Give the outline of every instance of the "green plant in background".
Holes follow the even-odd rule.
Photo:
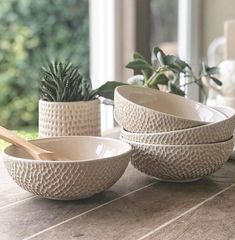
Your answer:
[[[20,136],[25,139],[30,140],[38,138],[38,133],[36,129],[32,128],[25,128],[25,129],[18,131],[14,131],[15,133],[16,134]],[[0,140],[0,153],[6,146],[10,145],[9,143],[4,141],[5,140]]]
[[[157,89],[162,89],[162,88],[168,92],[183,96],[185,95],[183,88],[187,85],[196,84],[203,90],[202,78],[204,77],[208,80],[212,80],[218,85],[222,85],[221,81],[212,75],[218,74],[219,69],[216,67],[209,67],[204,63],[202,63],[200,72],[196,75],[192,70],[191,66],[184,61],[177,57],[173,55],[167,55],[158,47],[154,47],[152,53],[152,61],[150,64],[140,53],[136,52],[133,55],[133,60],[128,63],[126,67],[135,70],[139,70],[142,74],[130,79],[128,83],[142,85],[146,87]],[[184,84],[181,84],[179,80],[183,78],[188,79]]]
[[[53,56],[64,59],[69,59],[79,65],[83,71],[83,75],[89,77],[89,71],[88,10],[88,0],[42,0],[38,1],[24,0],[8,0],[1,2],[0,15],[0,80],[0,87],[1,91],[0,98],[0,124],[9,128],[16,128],[37,125],[37,111],[39,76],[39,68],[45,60]]]
[[[102,97],[109,99],[113,99],[114,91],[116,87],[121,85],[125,85],[125,83],[115,82],[108,82],[98,88],[93,90],[91,82],[89,78],[85,78],[79,71],[79,67],[75,66],[70,62],[63,62],[55,60],[56,61],[51,61],[46,65],[42,67],[42,76],[40,90],[40,98],[45,101],[56,102],[86,101],[93,100]]]
[[[201,68],[197,76],[195,74],[192,70],[191,66],[184,61],[177,57],[173,55],[167,55],[158,47],[154,47],[152,54],[152,60],[150,64],[140,53],[136,52],[133,55],[133,60],[126,65],[126,67],[131,69],[140,71],[143,75],[136,75],[132,77],[128,80],[126,84],[133,85],[138,85],[168,92],[183,96],[185,96],[184,88],[188,85],[193,84],[197,84],[204,93],[202,78],[203,78],[207,81],[211,80],[221,87],[222,82],[215,77],[214,75],[219,73],[219,67],[209,67],[204,63],[201,64]],[[108,82],[96,90],[98,95],[113,100],[114,92],[115,88],[120,85],[122,85],[125,83],[117,82]],[[181,78],[185,78],[185,83],[181,84]],[[112,104],[112,102],[108,101],[107,104]],[[102,90],[102,92],[98,91]]]

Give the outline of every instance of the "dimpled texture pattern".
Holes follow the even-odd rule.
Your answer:
[[[177,118],[172,115],[169,115],[149,109],[145,107],[140,106],[129,101],[122,97],[119,93],[115,92],[114,99],[114,116],[116,121],[127,130],[131,132],[140,133],[150,133],[165,132],[169,131],[183,129],[202,125],[206,124],[203,122],[190,120]]]
[[[100,101],[97,99],[92,101],[72,102],[59,103],[57,102],[48,102],[40,100],[39,103],[39,136],[42,137],[65,136],[76,136],[80,135],[99,136],[101,135],[100,124]]]
[[[167,146],[162,146],[152,145],[137,143],[125,141],[132,145],[133,152],[131,161],[132,165],[140,171],[148,175],[161,179],[168,181],[181,180],[188,180],[201,178],[210,174],[214,172],[220,168],[228,159],[232,151],[233,147],[233,139],[225,142],[213,144],[203,145]]]
[[[147,134],[147,133],[143,134],[133,133],[126,131],[122,128],[121,137],[130,141],[146,143],[150,144],[169,145],[180,145],[201,144],[221,142],[230,139],[233,135],[235,127],[235,115],[225,120],[211,124],[201,126],[193,128],[175,131],[163,133]]]
[[[45,198],[61,200],[72,200],[86,198],[103,191],[110,187],[121,177],[125,170],[130,159],[130,153],[111,159],[105,159],[83,162],[46,162],[28,161],[16,160],[6,156],[4,156],[4,163],[10,175],[17,184],[26,190],[30,192]]]

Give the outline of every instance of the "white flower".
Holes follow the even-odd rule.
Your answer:
[[[136,75],[132,77],[130,77],[127,81],[127,83],[133,85],[144,85],[144,76],[142,75]]]

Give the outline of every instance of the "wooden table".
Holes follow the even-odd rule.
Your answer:
[[[0,240],[24,240],[28,239],[39,240],[113,240],[174,240],[230,240],[235,239],[235,162],[228,162],[221,170],[209,177],[193,183],[181,184],[159,182],[152,178],[148,177],[129,166],[122,178],[110,189],[89,199],[74,201],[61,201],[49,200],[34,196],[17,186],[10,178],[5,170],[1,160],[0,167]]]

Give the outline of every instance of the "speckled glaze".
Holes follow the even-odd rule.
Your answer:
[[[39,137],[69,136],[87,135],[94,136],[101,136],[100,123],[100,99],[90,101],[72,102],[49,102],[41,100],[39,102]]]
[[[226,119],[219,122],[181,130],[167,132],[155,133],[143,133],[145,134],[137,133],[133,133],[129,132],[124,129],[121,130],[121,137],[127,140],[136,142],[152,144],[175,145],[181,145],[200,144],[213,143],[225,141],[231,138],[233,134],[235,127],[235,117],[234,112]]]
[[[158,145],[138,143],[129,141],[122,139],[124,141],[130,144],[133,150],[131,164],[140,171],[146,174],[157,178],[162,180],[169,181],[184,181],[196,179],[199,179],[212,173],[219,169],[228,159],[232,151],[234,144],[233,139],[223,142],[210,144],[190,145]]]
[[[192,101],[182,97],[147,88],[130,86],[121,86],[116,88],[114,98],[114,116],[117,122],[127,130],[131,132],[142,133],[151,133],[166,132],[176,130],[189,128],[203,125],[209,122],[217,122],[225,119],[226,117],[221,113],[200,103]]]
[[[231,117],[233,114],[234,116],[235,110],[235,109],[225,106],[215,106],[217,107],[212,107],[219,111],[225,114],[226,116]],[[231,160],[235,160],[235,146],[233,150],[233,151],[229,159]],[[234,145],[235,143],[235,130],[233,134],[234,140]]]
[[[217,105],[219,106],[213,106],[212,108],[217,110],[218,111],[219,111],[225,115],[225,116],[229,118],[230,117],[232,117],[235,113],[235,109],[231,108],[232,107],[223,106]]]
[[[86,198],[103,191],[112,186],[123,174],[129,162],[131,154],[131,148],[128,144],[124,145],[120,140],[90,137],[67,137],[68,141],[64,138],[58,138],[43,139],[32,141],[37,145],[42,147],[48,146],[49,149],[57,149],[59,154],[59,148],[66,155],[75,159],[74,152],[85,151],[89,148],[91,152],[95,151],[101,154],[100,158],[96,157],[91,154],[80,154],[79,160],[63,161],[42,161],[25,159],[29,157],[15,146],[10,146],[5,149],[3,153],[4,164],[8,172],[12,178],[19,186],[32,193],[41,196],[45,198],[61,200],[70,200]],[[93,156],[95,159],[81,160],[83,156],[85,158],[91,158],[87,155]],[[85,138],[79,149],[79,139]],[[94,145],[97,145],[96,149],[92,149]],[[105,150],[99,151],[104,146]],[[77,149],[73,148],[77,143]],[[73,151],[70,156],[69,151]],[[104,155],[108,153],[108,158]],[[69,141],[74,142],[71,145]],[[57,142],[61,139],[61,143]],[[113,150],[113,154],[109,152]],[[66,147],[66,141],[68,144]],[[114,149],[120,149],[117,151]],[[93,141],[92,143],[89,139]]]

